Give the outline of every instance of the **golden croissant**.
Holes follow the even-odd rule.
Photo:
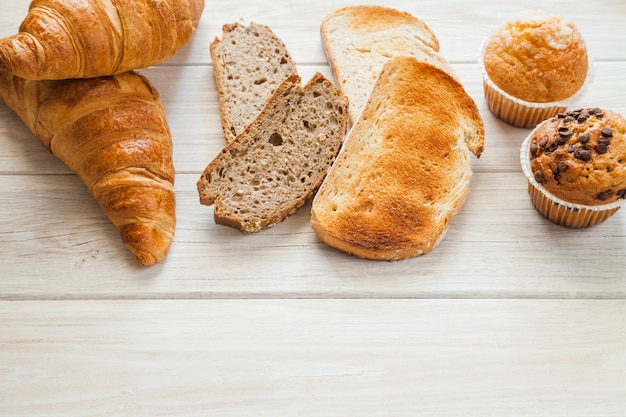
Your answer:
[[[172,160],[172,140],[163,105],[156,90],[146,78],[133,72],[107,77],[53,81],[33,81],[0,72],[0,97],[14,110],[43,145],[75,172],[88,188],[121,235],[123,241],[141,266],[152,265],[166,256],[175,231],[175,217],[174,168]]]
[[[113,1],[91,0],[34,0],[30,5],[29,12],[20,26],[18,34],[0,40],[0,70],[31,80],[79,78],[85,78],[118,74],[152,65],[171,57],[190,40],[198,25],[204,6],[204,0],[119,0]]]

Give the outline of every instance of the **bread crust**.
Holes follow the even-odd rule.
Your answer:
[[[453,216],[457,214],[468,195],[472,171],[469,148],[478,155],[482,152],[484,141],[484,127],[476,105],[457,81],[447,73],[427,63],[420,62],[412,57],[394,57],[385,64],[362,114],[348,134],[341,151],[313,201],[311,226],[322,241],[340,250],[359,257],[378,260],[394,260],[407,258],[430,252],[443,238]]]
[[[76,78],[89,78],[118,74],[156,64],[171,57],[190,40],[198,25],[204,8],[204,0],[172,0],[150,1],[122,0],[110,1],[56,0],[35,0],[30,3],[29,12],[19,27],[19,33],[0,40],[0,70],[31,80],[54,80]]]
[[[326,16],[321,25],[323,29],[328,26],[330,21],[338,19],[347,26],[347,29],[363,35],[370,33],[379,34],[384,31],[407,26],[418,26],[421,34],[420,41],[435,51],[439,51],[439,41],[427,24],[409,13],[388,7],[373,5],[358,5],[344,7],[337,10]]]
[[[353,125],[363,110],[373,86],[385,62],[392,56],[413,56],[422,61],[428,62],[455,76],[454,70],[439,52],[439,41],[426,23],[408,13],[391,8],[380,6],[360,5],[341,8],[327,15],[321,23],[320,30],[322,45],[330,67],[340,89],[349,98],[350,120]]]
[[[226,142],[232,142],[256,117],[279,84],[291,74],[297,74],[297,66],[282,40],[267,26],[253,22],[246,26],[238,22],[223,25],[221,38],[215,38],[210,47],[213,68],[220,106],[220,117]]]
[[[133,72],[107,77],[52,81],[31,81],[0,72],[0,96],[20,117],[41,143],[79,176],[119,232],[124,243],[143,267],[159,262],[167,255],[176,227],[174,180],[175,173],[172,158],[172,141],[164,109],[157,91],[146,78]]]
[[[214,219],[216,223],[250,233],[262,231],[274,226],[292,214],[313,196],[338,153],[348,126],[347,100],[333,84],[320,73],[316,73],[303,88],[300,84],[300,77],[293,73],[278,86],[258,116],[208,164],[197,182],[201,205],[214,205]]]

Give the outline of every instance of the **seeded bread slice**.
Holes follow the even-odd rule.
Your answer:
[[[420,61],[427,62],[445,71],[455,78],[455,72],[444,57],[439,54],[439,42],[435,35],[423,21],[406,12],[382,6],[359,5],[341,8],[327,15],[322,22],[320,28],[322,44],[330,66],[340,89],[349,99],[350,122],[355,123],[365,105],[374,84],[385,62],[394,56],[412,56]]]
[[[443,238],[453,216],[457,215],[468,195],[472,171],[470,151],[479,156],[483,150],[484,138],[484,126],[476,105],[460,84],[440,69],[411,57],[395,57],[386,62],[376,83],[362,115],[351,129],[336,160],[312,202],[311,225],[321,240],[338,249],[360,257],[379,260],[396,260],[424,254],[432,250]]]
[[[224,24],[222,39],[217,38],[211,43],[210,50],[220,105],[220,113],[225,140],[230,143],[258,115],[266,101],[281,82],[291,74],[297,72],[296,65],[283,42],[272,31],[269,27],[255,23],[245,26],[239,23]]]
[[[274,92],[259,115],[235,140],[228,144],[206,168],[197,183],[201,204],[214,206],[214,218],[216,223],[236,228],[245,232],[256,232],[272,227],[297,210],[307,199],[311,198],[321,183],[337,154],[347,130],[347,100],[333,84],[318,72],[303,88],[298,74],[290,75]]]

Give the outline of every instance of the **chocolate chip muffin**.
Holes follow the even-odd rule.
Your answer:
[[[582,208],[588,209],[596,213],[619,207],[626,197],[626,121],[623,116],[610,110],[595,108],[586,108],[559,114],[540,124],[525,141],[521,155],[522,167],[529,178],[531,195],[539,190],[547,200],[540,204],[548,205],[567,206],[578,210]],[[564,218],[560,223],[571,220],[562,212]],[[576,222],[574,227],[590,226]]]
[[[520,127],[533,127],[541,121],[565,110],[566,106],[561,102],[572,97],[581,90],[587,79],[589,71],[589,59],[584,39],[574,24],[560,16],[540,11],[527,11],[503,23],[489,38],[484,45],[481,58],[482,59],[486,99],[492,112],[507,123]]]

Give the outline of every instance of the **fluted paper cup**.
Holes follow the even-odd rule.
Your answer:
[[[484,66],[484,51],[487,43],[486,39],[481,46],[479,61],[483,78],[483,86],[485,99],[490,110],[494,115],[508,124],[515,127],[526,128],[533,128],[541,122],[566,110],[566,108],[574,103],[584,95],[592,81],[593,77],[593,61],[589,57],[588,71],[584,84],[575,94],[563,100],[543,103],[524,101],[509,94],[497,86],[490,78]]]

